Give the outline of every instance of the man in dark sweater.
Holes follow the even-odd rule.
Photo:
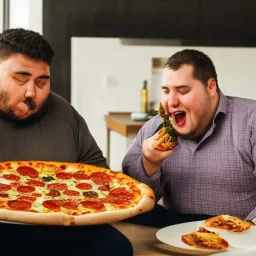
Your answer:
[[[107,167],[106,160],[90,132],[84,120],[70,104],[61,97],[50,91],[50,67],[54,52],[51,46],[44,37],[35,32],[23,29],[10,29],[3,32],[0,36],[0,134],[1,138],[0,155],[0,161],[19,160],[40,160],[78,162]],[[110,225],[106,225],[82,227],[58,227],[2,224],[0,226],[2,237],[3,255],[19,255],[23,250],[29,255],[133,255],[132,247],[128,239]]]

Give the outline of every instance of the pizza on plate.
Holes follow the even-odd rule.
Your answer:
[[[154,148],[160,151],[165,151],[172,150],[178,143],[178,135],[172,124],[170,117],[166,114],[165,113],[164,109],[161,103],[160,104],[158,112],[158,113],[163,119],[163,128],[159,131],[155,137],[155,139]]]
[[[205,226],[211,228],[215,228],[227,230],[233,232],[243,232],[249,229],[250,227],[255,225],[254,223],[250,222],[244,221],[237,217],[228,215],[218,215],[220,216],[215,216],[206,220],[205,221]]]
[[[87,225],[109,223],[122,220],[150,210],[153,208],[155,202],[153,190],[148,186],[120,172],[116,172],[100,167],[85,164],[43,161],[10,161],[0,163],[0,220],[5,221],[51,225]]]
[[[198,231],[187,234],[181,236],[181,240],[186,244],[193,247],[202,249],[213,250],[222,251],[227,249],[229,245],[227,241],[220,236],[214,232],[209,231],[202,227],[201,228],[200,226]]]

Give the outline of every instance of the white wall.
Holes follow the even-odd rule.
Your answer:
[[[29,0],[10,0],[9,7],[9,27],[12,28],[22,27],[27,29],[29,25],[28,23],[29,15]]]
[[[29,17],[28,22],[29,26],[28,28],[41,34],[43,34],[43,0],[29,0]]]
[[[156,57],[160,57],[165,58],[182,49],[192,47],[157,46],[127,46],[121,45],[120,40],[116,38],[72,38],[72,47],[71,45],[72,62],[71,101],[73,105],[86,120],[90,130],[105,155],[106,155],[106,127],[103,115],[110,111],[139,111],[140,97],[140,92],[142,84],[145,79],[151,82],[151,58]],[[220,88],[227,94],[256,99],[255,73],[256,67],[255,63],[256,55],[256,48],[235,48],[213,47],[193,47],[203,51],[210,56],[215,64],[217,70]],[[127,149],[126,141],[124,137],[113,132],[111,136],[112,143],[111,148],[110,168],[120,170],[123,157]],[[102,88],[107,86],[102,82],[106,77],[113,81],[114,79],[114,84],[109,83],[108,86],[113,88]]]
[[[42,20],[43,4],[43,0],[10,0],[10,4],[9,9],[10,9],[9,18],[10,16],[9,23],[9,27],[12,28],[17,28],[19,27],[32,30],[38,32],[42,35],[43,27]]]
[[[2,33],[3,27],[3,0],[0,0],[0,33]]]

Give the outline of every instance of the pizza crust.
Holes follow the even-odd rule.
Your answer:
[[[35,213],[31,212],[15,211],[4,209],[0,209],[0,219],[4,221],[13,222],[23,223],[32,224],[53,225],[62,225],[67,226],[71,224],[69,223],[73,223],[73,221],[74,217],[61,212],[47,213]]]

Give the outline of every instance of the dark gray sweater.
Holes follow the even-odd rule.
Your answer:
[[[43,114],[33,122],[18,124],[0,117],[0,161],[17,160],[43,160],[56,161],[79,162],[107,167],[106,160],[91,134],[83,118],[78,113],[69,103],[59,96],[52,92],[51,91]]]

